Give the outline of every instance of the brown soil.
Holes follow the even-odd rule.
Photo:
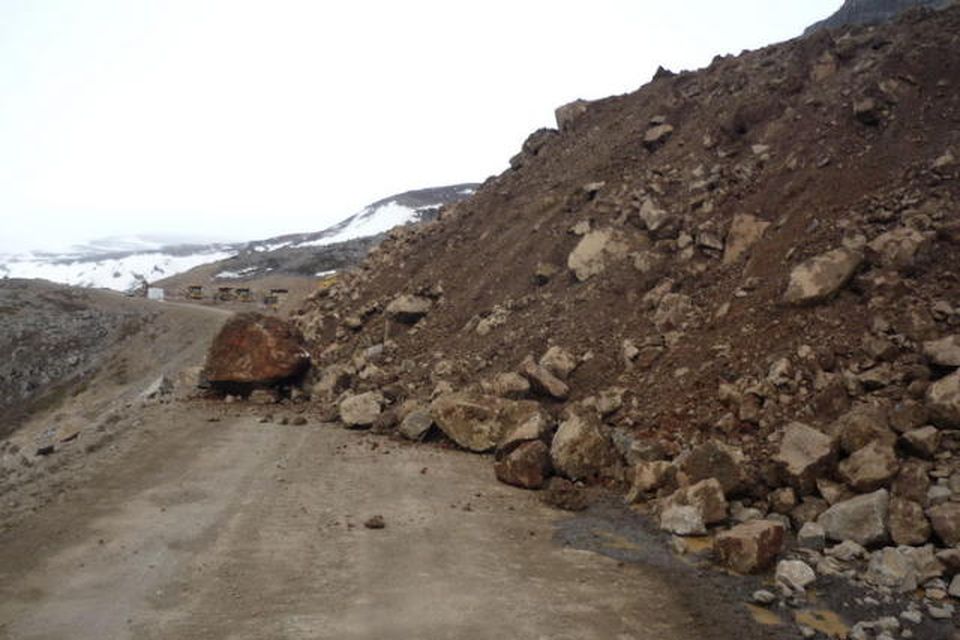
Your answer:
[[[954,331],[957,315],[932,313],[935,302],[960,300],[956,226],[960,200],[957,163],[934,171],[931,164],[952,148],[960,156],[960,35],[960,8],[936,14],[916,10],[894,26],[830,32],[715,61],[703,71],[658,79],[632,94],[596,101],[566,131],[534,133],[512,169],[487,181],[474,197],[447,210],[439,221],[416,230],[396,230],[356,273],[328,292],[313,296],[297,316],[320,365],[350,362],[359,352],[388,338],[388,359],[376,378],[356,381],[354,391],[399,384],[407,396],[425,400],[441,378],[459,390],[517,367],[527,354],[539,355],[556,343],[586,360],[571,376],[572,402],[614,385],[627,388],[626,405],[611,421],[675,452],[707,435],[723,437],[760,461],[769,456],[768,436],[791,418],[824,425],[857,400],[896,402],[923,388],[908,389],[920,341]],[[780,303],[790,270],[803,260],[860,236],[867,241],[902,224],[936,236],[913,263],[898,273],[870,261],[842,293],[827,304],[803,309]],[[581,239],[569,230],[585,220],[595,229],[614,229],[635,246],[651,246],[666,258],[663,267],[641,274],[627,257],[582,284],[566,269],[567,257]],[[759,425],[732,419],[717,393],[719,383],[765,379],[771,363],[789,356],[799,371],[799,388],[765,403]],[[909,372],[899,382],[877,390],[814,389],[818,371],[857,373],[878,362],[861,343],[880,322],[884,334],[899,339],[891,359],[896,370]],[[751,214],[772,224],[744,261],[724,265],[717,250],[696,243],[709,231],[723,238],[734,214]],[[693,308],[676,331],[657,327],[645,297],[656,284],[689,297]],[[424,293],[438,299],[433,311],[412,329],[384,319],[385,306],[400,292]],[[645,231],[637,212],[648,196],[675,218],[678,229],[663,237]],[[622,343],[669,343],[662,356],[648,368],[624,366]],[[652,123],[664,120],[676,129],[664,145],[651,151],[642,142]],[[854,115],[854,103],[868,97],[876,100],[879,122],[866,125]],[[474,331],[478,320],[506,310],[506,322],[484,336]],[[541,287],[534,276],[540,263],[560,270]],[[343,320],[360,318],[364,325],[356,331]],[[802,361],[803,345],[814,354]]]

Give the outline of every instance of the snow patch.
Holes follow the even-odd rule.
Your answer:
[[[391,201],[385,204],[375,208],[368,207],[331,230],[331,235],[293,245],[297,247],[317,247],[375,235],[383,233],[397,226],[405,224],[416,219],[420,210],[399,204],[395,201]]]

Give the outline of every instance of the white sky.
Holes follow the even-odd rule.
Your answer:
[[[698,0],[668,2],[633,0],[490,0],[468,3],[451,0],[381,0],[0,0],[0,252],[54,247],[112,235],[159,233],[249,240],[287,232],[317,230],[334,223],[372,201],[408,189],[484,179],[503,170],[528,133],[541,126],[553,126],[553,108],[578,97],[595,98],[632,91],[648,81],[659,64],[675,70],[705,67],[714,55],[751,49],[798,35],[805,26],[834,12],[843,0]]]

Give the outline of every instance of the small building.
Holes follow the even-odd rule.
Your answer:
[[[147,290],[147,296],[146,296],[149,300],[162,301],[165,299],[165,293],[163,289],[158,287],[148,287]]]
[[[187,289],[187,298],[195,300],[201,300],[203,297],[203,287],[200,285],[189,285]]]

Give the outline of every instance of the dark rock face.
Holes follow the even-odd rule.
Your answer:
[[[294,379],[304,373],[310,364],[309,356],[304,348],[302,335],[292,325],[281,319],[253,313],[246,313],[235,316],[227,322],[210,347],[204,372],[206,378],[214,387],[229,391],[244,392],[254,388],[281,384]]]
[[[942,8],[950,5],[953,0],[846,0],[843,5],[838,11],[828,18],[812,25],[805,30],[805,36],[824,28],[837,28],[848,25],[862,25],[883,23],[894,19],[905,10],[915,7],[921,7]]]

